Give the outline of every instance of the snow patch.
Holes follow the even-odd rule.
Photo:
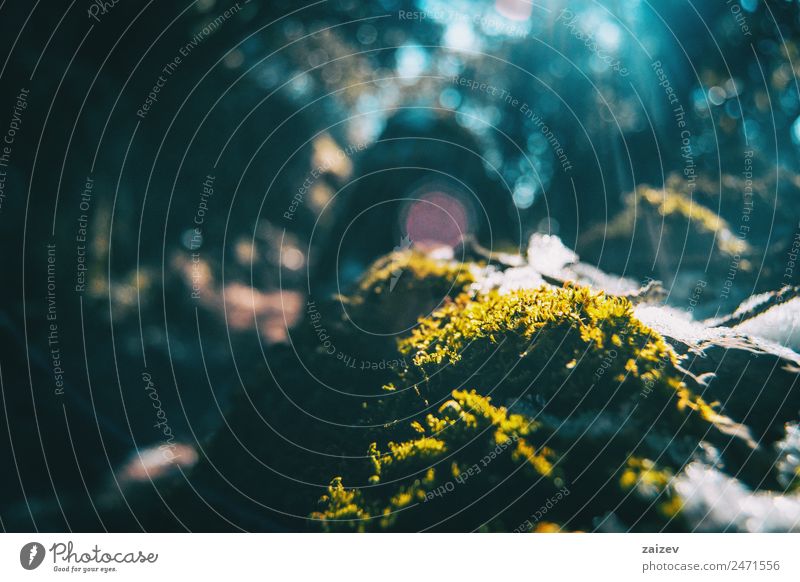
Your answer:
[[[781,304],[776,305],[765,312],[740,324],[734,328],[744,333],[767,339],[796,351],[800,350],[800,298],[796,297]]]

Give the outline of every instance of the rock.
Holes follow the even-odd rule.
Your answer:
[[[585,264],[556,237],[533,236],[526,258],[500,257],[471,248],[467,262],[400,251],[379,260],[352,290],[331,300],[320,299],[290,334],[289,346],[273,346],[266,352],[266,369],[247,375],[246,388],[228,416],[229,426],[212,438],[192,475],[192,484],[223,499],[245,494],[251,523],[287,529],[443,531],[723,531],[787,531],[797,506],[797,425],[800,402],[796,386],[800,357],[792,348],[756,334],[758,322],[774,309],[794,309],[792,300],[767,305],[768,297],[751,301],[752,317],[705,322],[692,320],[691,314],[664,305],[658,282],[638,283],[604,273]],[[400,361],[399,366],[351,366],[339,354],[361,361]],[[182,487],[173,496],[194,516]],[[727,486],[735,489],[735,499],[724,496]],[[385,335],[364,331],[382,325]]]

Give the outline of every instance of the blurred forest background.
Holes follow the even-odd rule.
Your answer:
[[[331,0],[304,4],[280,0],[164,2],[124,1],[102,8],[86,1],[0,3],[1,53],[0,132],[8,128],[16,108],[22,111],[6,168],[0,222],[4,284],[0,289],[0,367],[4,414],[0,419],[0,515],[4,529],[99,529],[98,492],[138,482],[133,452],[160,445],[165,435],[154,428],[152,399],[142,395],[151,381],[188,467],[199,453],[191,448],[223,423],[226,408],[270,345],[282,342],[303,312],[310,288],[319,298],[351,285],[373,259],[397,247],[458,243],[464,235],[495,251],[519,251],[533,232],[556,234],[586,262],[638,281],[663,280],[672,304],[705,317],[726,313],[751,294],[798,283],[798,273],[785,270],[800,223],[800,90],[800,10],[796,1],[603,1]],[[48,313],[54,299],[64,393],[54,391],[51,324]],[[276,523],[254,522],[241,509],[207,491],[204,496],[251,528],[276,529]],[[55,269],[55,298],[47,293],[49,256]],[[17,107],[21,90],[29,90],[25,108]],[[700,279],[706,284],[698,297],[692,296]],[[142,109],[156,86],[158,98]]]

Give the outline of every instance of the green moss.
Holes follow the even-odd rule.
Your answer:
[[[581,287],[569,286],[562,288],[543,287],[535,290],[519,290],[503,296],[495,292],[472,299],[461,297],[433,313],[399,343],[399,350],[413,365],[403,373],[404,381],[423,387],[433,396],[465,382],[483,387],[483,391],[507,398],[518,398],[531,393],[552,400],[553,409],[570,410],[577,401],[602,406],[610,399],[631,404],[646,399],[661,400],[674,397],[681,384],[674,352],[659,335],[638,321],[628,300]]]
[[[427,314],[438,306],[466,291],[475,279],[469,264],[434,259],[415,251],[396,251],[377,260],[367,271],[351,294],[337,298],[346,310],[348,319],[366,331],[381,334],[403,333],[414,324],[419,317]]]
[[[525,437],[535,432],[538,425],[520,414],[509,414],[505,408],[492,406],[490,398],[478,394],[474,391],[452,391],[452,399],[446,401],[438,408],[438,415],[428,414],[425,418],[425,425],[416,420],[410,425],[420,435],[416,438],[397,443],[389,442],[387,452],[381,453],[374,444],[369,450],[375,470],[371,480],[377,483],[387,471],[391,476],[394,465],[404,464],[404,471],[411,465],[427,465],[431,459],[440,458],[454,447],[470,442],[477,435],[486,435],[490,447],[513,444],[512,458],[525,460],[540,474],[550,476],[552,469],[549,459],[553,452],[548,449],[538,450],[526,441]]]
[[[375,262],[344,297],[311,297],[305,308],[305,319],[290,331],[291,345],[271,346],[267,359],[268,365],[245,371],[247,390],[237,395],[226,417],[232,429],[222,428],[206,447],[216,464],[201,462],[196,473],[204,482],[218,483],[217,469],[233,482],[238,489],[265,507],[272,507],[282,514],[306,516],[320,492],[320,485],[329,483],[332,475],[347,475],[351,483],[366,483],[369,476],[362,459],[352,457],[353,453],[365,452],[370,443],[387,434],[381,425],[411,415],[419,408],[419,397],[401,391],[379,399],[383,385],[396,378],[397,369],[406,365],[397,350],[394,331],[404,332],[416,319],[465,290],[473,280],[469,265],[431,259],[419,253],[409,251],[394,253]],[[360,493],[351,498],[339,482],[324,491],[330,502],[329,520],[369,517],[352,512],[359,505]],[[365,333],[362,329],[388,333],[384,335]],[[269,520],[277,518],[270,512],[266,512]]]
[[[193,478],[208,488],[232,486],[255,501],[252,516],[295,528],[294,516],[310,516],[309,528],[342,531],[390,530],[511,531],[591,530],[612,513],[614,523],[641,530],[681,529],[681,510],[667,483],[694,455],[701,440],[721,451],[726,470],[736,475],[752,456],[752,442],[742,445],[741,429],[702,398],[701,387],[684,378],[677,355],[661,336],[638,321],[628,300],[572,285],[516,291],[508,294],[468,292],[479,266],[431,259],[413,252],[401,252],[376,262],[349,296],[315,301],[304,322],[292,331],[292,345],[269,348],[270,370],[256,369],[246,379],[248,390],[236,399],[227,417],[231,428],[221,429],[204,449],[215,465],[200,461]],[[404,361],[402,368],[348,365],[350,361]],[[380,336],[363,332],[364,327],[382,324],[404,331]],[[320,389],[321,380],[337,390]],[[189,499],[184,488],[176,496]]]
[[[680,503],[669,487],[672,476],[689,460],[701,439],[717,444],[722,451],[739,428],[684,384],[677,356],[661,336],[635,318],[629,300],[571,285],[560,288],[545,287],[503,294],[462,295],[438,308],[399,343],[399,350],[413,365],[400,372],[387,398],[398,397],[404,414],[413,409],[408,399],[416,399],[419,412],[409,421],[386,425],[383,438],[370,446],[368,474],[356,473],[352,482],[366,481],[368,485],[359,489],[359,515],[372,517],[333,522],[328,516],[341,514],[340,504],[329,495],[322,499],[324,508],[314,515],[329,529],[374,529],[415,530],[429,528],[513,530],[529,515],[534,515],[559,487],[569,486],[574,492],[546,515],[568,529],[592,529],[592,520],[585,515],[572,515],[579,509],[595,517],[611,511],[641,529],[680,528]],[[649,459],[668,463],[662,469]],[[570,481],[582,475],[580,483]]]
[[[369,448],[371,475],[369,479],[371,486],[360,491],[342,489],[340,477],[333,480],[329,493],[321,498],[322,510],[312,514],[312,518],[321,520],[324,529],[352,530],[404,528],[404,524],[416,524],[409,529],[417,529],[420,523],[433,522],[448,516],[452,505],[475,493],[475,487],[495,485],[516,467],[522,469],[516,477],[531,485],[538,478],[544,478],[548,492],[562,481],[554,467],[555,453],[549,448],[535,443],[534,436],[540,426],[519,414],[510,414],[505,408],[494,406],[488,398],[471,391],[453,391],[452,397],[439,407],[436,414],[427,414],[422,422],[414,421],[406,427],[414,436],[404,440],[390,441],[381,450],[375,442]],[[369,520],[369,516],[379,516],[374,520]],[[414,509],[414,515],[405,512]]]
[[[744,274],[752,270],[751,257],[754,250],[745,239],[732,229],[729,223],[716,212],[695,199],[671,187],[660,189],[642,185],[626,198],[624,207],[610,221],[590,228],[580,238],[578,251],[583,259],[595,263],[604,270],[638,276],[652,276],[655,268],[659,278],[671,277],[677,269],[702,268],[710,279],[725,278],[733,261]],[[709,256],[717,259],[708,264]]]
[[[420,317],[465,291],[474,280],[471,269],[473,265],[433,259],[415,251],[399,251],[378,259],[346,294],[327,298],[309,297],[305,311],[305,318],[291,333],[292,343],[303,356],[305,366],[320,380],[330,385],[347,385],[345,391],[373,395],[392,378],[391,370],[406,367],[406,362],[396,350],[396,337],[407,332]]]
[[[403,293],[412,292],[421,289],[431,289],[437,296],[457,295],[475,280],[469,265],[456,263],[452,261],[438,260],[416,251],[396,251],[379,259],[372,265],[361,279],[357,289],[351,300],[353,304],[368,302],[371,298],[384,297],[393,292]]]
[[[320,521],[324,530],[330,531],[340,524],[352,525],[356,531],[364,531],[366,522],[371,516],[361,507],[361,494],[355,490],[345,490],[340,477],[335,477],[328,488],[328,492],[320,500],[325,506],[323,511],[312,513],[311,518]]]
[[[635,193],[628,198],[625,210],[615,218],[603,229],[606,236],[630,235],[637,213],[645,217],[652,214],[662,217],[673,225],[685,229],[687,224],[698,233],[718,236],[719,249],[728,254],[744,253],[749,249],[747,243],[732,234],[728,223],[715,212],[676,190],[670,188],[658,189],[643,185],[637,188]]]
[[[655,208],[660,215],[667,218],[676,218],[682,222],[687,221],[695,226],[699,232],[709,234],[717,234],[719,247],[723,252],[733,255],[748,252],[748,246],[745,241],[733,235],[727,222],[713,211],[684,195],[674,190],[661,190],[642,186],[637,189],[637,196],[641,202]]]
[[[665,518],[674,518],[682,508],[682,502],[672,488],[673,473],[668,469],[657,466],[652,460],[646,458],[630,457],[620,478],[620,486],[625,490],[634,490],[642,499],[654,501],[657,509]]]

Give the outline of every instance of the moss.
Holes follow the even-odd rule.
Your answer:
[[[226,424],[203,449],[211,463],[202,459],[193,473],[193,484],[214,491],[233,491],[252,500],[252,528],[297,529],[300,517],[310,529],[358,531],[377,530],[516,531],[588,531],[601,527],[654,531],[686,529],[679,499],[671,490],[670,481],[694,456],[702,440],[720,452],[725,471],[758,484],[774,463],[774,455],[753,455],[753,442],[742,438],[743,429],[721,414],[709,391],[684,375],[679,358],[664,338],[637,320],[629,300],[569,284],[561,288],[547,286],[505,294],[469,292],[479,264],[437,260],[412,252],[398,252],[376,262],[348,296],[315,301],[304,322],[291,331],[292,345],[269,347],[269,370],[258,368],[245,374],[246,389],[235,399]],[[369,359],[403,360],[405,366],[375,369],[357,365]],[[171,499],[190,504],[191,492],[184,486]],[[363,332],[368,326],[387,325],[385,337]],[[760,460],[747,471],[741,471],[751,457]],[[218,531],[219,523],[199,526]],[[322,329],[333,349],[323,342]]]
[[[372,265],[361,279],[350,302],[357,303],[369,302],[370,298],[383,297],[395,291],[400,293],[411,292],[425,288],[433,289],[437,295],[457,295],[475,280],[468,264],[461,264],[445,260],[438,260],[416,251],[396,251],[379,259]]]
[[[631,234],[635,214],[637,210],[646,216],[651,209],[658,215],[678,225],[684,226],[688,223],[691,228],[702,234],[718,235],[718,241],[721,251],[730,254],[742,253],[748,250],[748,244],[732,234],[728,223],[715,212],[689,197],[672,188],[658,189],[643,185],[637,188],[635,193],[628,198],[626,209],[605,227],[605,231],[608,236]]]
[[[701,439],[717,444],[720,450],[740,450],[726,445],[732,438],[742,440],[734,423],[684,383],[677,355],[661,336],[635,318],[629,300],[569,284],[562,288],[545,287],[502,294],[462,295],[440,307],[397,344],[399,350],[412,364],[399,374],[389,394],[404,402],[403,413],[412,409],[407,400],[416,397],[422,410],[406,422],[387,424],[382,445],[374,442],[369,449],[369,486],[360,488],[362,515],[377,516],[365,523],[338,522],[338,529],[419,530],[427,527],[510,531],[535,512],[558,487],[567,485],[574,493],[548,512],[548,517],[572,530],[593,528],[594,519],[612,510],[622,522],[645,531],[681,528],[680,501],[668,487],[673,475],[688,462]],[[328,495],[318,516],[335,513],[338,507]],[[662,468],[650,458],[667,464]]]
[[[716,212],[699,201],[671,187],[660,189],[642,185],[627,197],[623,208],[608,222],[589,229],[580,237],[578,250],[584,260],[594,262],[601,268],[608,271],[644,277],[653,275],[654,270],[658,278],[669,279],[680,269],[702,268],[711,282],[718,278],[724,280],[732,263],[743,273],[751,273],[753,249],[739,232],[732,230],[730,224]]]
[[[470,264],[458,264],[451,261],[437,260],[415,251],[397,251],[377,260],[347,294],[324,299],[309,296],[305,310],[305,318],[289,335],[296,352],[301,355],[305,366],[317,379],[331,386],[342,386],[344,392],[373,395],[394,378],[393,372],[408,365],[396,349],[396,335],[406,333],[420,317],[465,291],[474,280]]]
[[[681,385],[675,353],[659,335],[638,321],[628,300],[581,287],[567,286],[563,288],[542,287],[534,290],[519,290],[503,296],[494,292],[471,299],[462,296],[421,321],[408,337],[400,341],[399,350],[413,364],[401,374],[405,382],[420,386],[432,398],[465,382],[483,387],[484,392],[514,399],[533,394],[549,400],[552,410],[571,410],[579,400],[586,405],[604,406],[609,400],[628,405],[674,398]]]
[[[634,490],[641,497],[646,500],[650,500],[654,502],[658,511],[665,517],[671,519],[678,515],[682,508],[682,501],[672,488],[673,473],[668,469],[657,466],[652,460],[646,458],[630,457],[620,478],[620,486],[625,490]]]
[[[421,435],[417,438],[397,443],[389,442],[387,453],[381,453],[375,444],[369,449],[375,471],[372,481],[379,482],[383,473],[399,463],[412,464],[424,464],[449,452],[454,445],[470,442],[476,435],[486,435],[489,446],[507,448],[512,444],[512,459],[528,462],[540,475],[551,476],[553,469],[549,459],[553,452],[546,448],[538,450],[523,438],[535,431],[538,425],[520,414],[509,414],[505,408],[492,406],[490,398],[478,394],[474,391],[452,391],[452,399],[446,401],[438,408],[438,415],[428,414],[425,419],[426,427],[417,421],[411,423],[412,428]],[[452,471],[458,471],[458,463]]]
[[[355,490],[347,490],[343,487],[341,477],[335,477],[328,488],[328,493],[321,498],[321,502],[326,506],[322,512],[316,512],[311,515],[312,519],[320,521],[323,528],[327,531],[335,529],[336,524],[343,523],[354,524],[356,531],[364,531],[364,523],[371,517],[361,506],[361,494]]]
[[[682,221],[687,221],[695,226],[700,233],[717,234],[720,249],[727,254],[733,255],[748,252],[748,244],[743,240],[733,235],[727,222],[711,210],[686,196],[674,190],[660,190],[643,186],[636,191],[642,202],[655,208],[660,215],[669,218],[675,217]]]
[[[396,251],[377,260],[362,277],[352,294],[338,297],[347,314],[347,319],[366,331],[384,335],[406,332],[422,316],[465,291],[475,280],[469,264],[435,259],[415,251]]]
[[[297,528],[298,522],[289,516],[308,516],[311,501],[325,493],[332,508],[326,519],[367,518],[356,513],[361,494],[351,497],[339,481],[330,484],[332,475],[346,475],[351,483],[366,484],[371,472],[362,469],[364,458],[357,458],[373,442],[387,434],[382,425],[413,414],[418,409],[419,397],[400,391],[395,395],[380,389],[406,364],[396,348],[395,336],[364,333],[356,325],[367,328],[387,325],[387,331],[402,330],[439,304],[463,292],[473,280],[469,266],[433,259],[411,251],[394,253],[375,262],[344,297],[310,297],[303,318],[290,332],[291,344],[270,346],[265,364],[242,371],[246,389],[235,396],[226,416],[227,423],[203,447],[214,464],[202,460],[193,474],[204,485],[227,491],[232,486],[253,501],[252,518],[282,521],[282,527]],[[176,496],[188,499],[192,491],[182,490]],[[400,494],[395,501],[402,504],[405,498]],[[393,288],[390,281],[398,276]]]
[[[406,427],[414,436],[405,440],[389,441],[381,450],[375,442],[369,447],[371,486],[358,492],[342,490],[338,477],[331,486],[337,494],[328,493],[320,499],[323,509],[312,514],[312,518],[322,520],[324,529],[360,531],[367,529],[419,529],[421,523],[434,523],[450,516],[452,506],[475,494],[476,488],[495,485],[516,467],[522,469],[517,478],[529,485],[543,478],[547,491],[563,482],[554,466],[555,452],[535,442],[538,425],[521,415],[509,413],[505,408],[493,406],[491,399],[471,391],[452,391],[452,397],[439,407],[436,414],[427,414],[423,422],[415,421]],[[333,516],[351,515],[344,521],[332,521]],[[380,516],[378,520],[368,520],[371,515]],[[361,504],[354,507],[356,498]]]

